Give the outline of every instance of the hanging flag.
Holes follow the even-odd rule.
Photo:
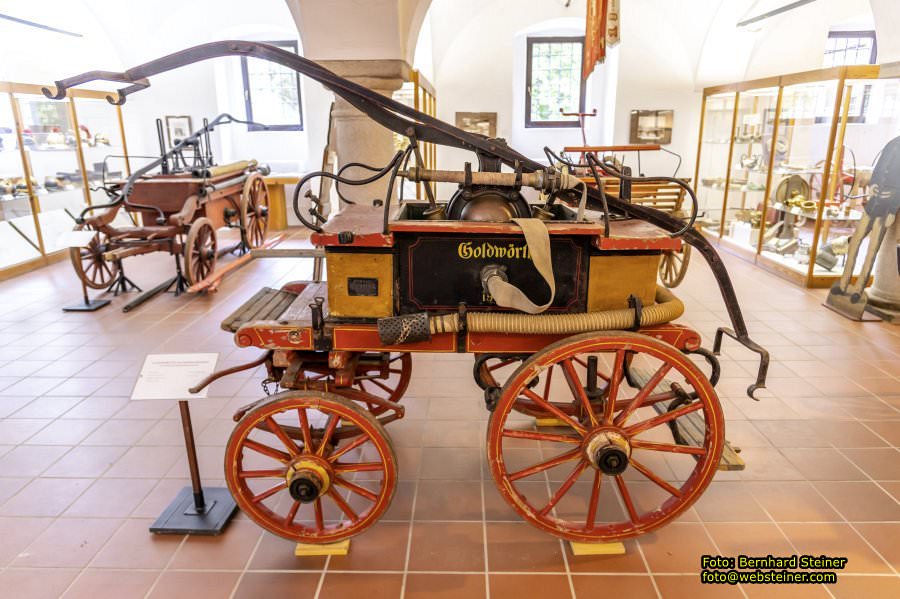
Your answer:
[[[587,7],[582,79],[586,80],[594,70],[596,64],[605,62],[607,48],[616,45],[620,40],[620,11],[619,0],[587,0]]]

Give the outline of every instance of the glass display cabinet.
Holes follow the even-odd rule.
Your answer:
[[[868,181],[876,156],[885,143],[900,133],[900,86],[895,79],[879,79],[878,65],[838,67],[704,89],[697,163],[702,208],[708,209],[714,226],[702,221],[701,230],[723,248],[806,287],[828,287],[842,273],[848,238],[860,218],[868,190]],[[724,105],[733,108],[726,149],[709,149],[722,134],[709,132],[709,117]],[[708,184],[714,187],[722,183],[718,224],[716,218],[715,196],[703,193]],[[720,164],[725,155],[724,175],[709,176],[711,164]]]
[[[736,95],[733,91],[722,93],[710,93],[706,98],[702,115],[700,144],[701,150],[698,155],[697,167],[694,177],[699,205],[698,226],[707,233],[718,236],[722,225],[722,212],[727,186],[728,165],[731,159],[731,132],[734,126],[734,111]]]
[[[16,125],[17,119],[14,113],[14,105],[11,94],[4,94],[0,100],[0,269],[41,257],[42,253],[34,207],[32,200],[31,185],[37,182],[26,179],[23,161],[26,152],[22,149],[32,142],[29,137],[22,135]]]
[[[120,107],[110,105],[105,99],[108,92],[72,89],[66,101],[50,101],[43,96],[40,85],[0,82],[0,229],[0,279],[47,263],[62,256],[60,238],[63,233],[72,229],[76,217],[87,205],[109,201],[105,193],[98,188],[105,178],[121,177],[130,173]]]

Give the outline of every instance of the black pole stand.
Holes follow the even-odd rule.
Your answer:
[[[115,260],[118,267],[118,274],[107,290],[107,292],[112,291],[117,298],[119,293],[126,293],[132,290],[141,291],[143,290],[129,278],[125,275],[122,260]]]
[[[178,254],[175,254],[176,271],[176,275],[166,280],[160,284],[144,293],[122,307],[122,312],[128,312],[139,306],[147,301],[160,294],[169,291],[174,286],[174,295],[177,297],[186,291],[188,287],[186,279],[183,272]]]
[[[84,281],[82,279],[81,283],[83,294],[83,303],[75,304],[63,307],[62,310],[65,312],[92,312],[100,309],[109,304],[111,300],[105,299],[90,299],[87,291],[87,287]]]
[[[160,534],[183,534],[216,535],[221,534],[238,507],[228,489],[223,487],[202,487],[189,409],[187,400],[180,400],[179,405],[192,486],[183,488],[150,528],[150,532]]]

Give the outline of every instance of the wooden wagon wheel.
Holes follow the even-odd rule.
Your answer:
[[[189,285],[193,285],[203,280],[214,271],[217,257],[217,242],[216,231],[210,218],[202,217],[192,223],[185,240],[184,247],[184,266],[185,276]]]
[[[410,382],[412,366],[411,353],[388,353],[386,364],[382,360],[382,354],[364,353],[359,358],[352,388],[357,390],[396,403],[401,400]],[[327,388],[333,385],[333,376],[325,364],[321,368],[311,365],[307,368],[307,377],[312,387]],[[370,403],[365,403],[371,413],[377,416],[383,414],[388,408]],[[340,389],[334,391],[340,394]]]
[[[249,248],[256,248],[262,246],[265,241],[268,224],[268,192],[263,176],[258,173],[252,173],[244,183],[240,203],[240,223],[243,240]]]
[[[606,542],[636,536],[662,526],[689,508],[707,487],[716,471],[724,445],[724,416],[712,386],[689,358],[667,343],[636,333],[579,334],[551,345],[529,358],[506,383],[488,426],[488,458],[494,479],[505,500],[530,523],[564,539],[586,542]],[[521,396],[564,421],[560,432],[537,431],[510,417]],[[552,365],[562,374],[550,388],[557,400],[575,405],[579,409],[565,413],[528,386],[536,378],[541,378]],[[674,444],[668,424],[691,418],[703,431],[703,447]],[[624,381],[623,366],[627,352],[635,352],[634,362],[652,374],[644,387],[635,390]],[[607,385],[592,384],[586,372],[596,369],[605,373]],[[654,405],[666,406],[658,414]]]
[[[659,267],[659,276],[664,285],[668,288],[675,288],[682,282],[686,274],[691,255],[691,246],[685,243],[680,251],[667,251],[663,252]]]
[[[305,543],[333,543],[360,533],[375,522],[389,507],[397,483],[397,459],[391,443],[381,424],[368,413],[346,398],[321,391],[288,391],[274,395],[245,414],[230,436],[225,453],[225,475],[228,486],[238,505],[251,519],[268,531],[290,540]],[[301,435],[287,433],[298,429]]]
[[[72,264],[76,274],[84,283],[88,287],[95,289],[104,289],[109,287],[115,279],[118,273],[119,267],[117,263],[108,261],[103,257],[103,253],[108,250],[109,238],[104,232],[98,232],[86,247],[78,248],[70,248],[69,253]],[[92,226],[86,223],[76,225],[75,230],[95,230]]]

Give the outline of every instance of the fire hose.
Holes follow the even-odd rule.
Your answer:
[[[486,312],[472,312],[465,315],[465,329],[471,332],[488,333],[509,333],[551,335],[567,335],[579,333],[610,330],[628,330],[636,325],[647,326],[669,322],[681,316],[684,311],[684,304],[663,286],[657,286],[656,303],[642,308],[638,317],[636,308],[630,308],[571,314],[543,314],[537,315],[514,313]],[[382,342],[387,345],[397,345],[429,340],[433,334],[460,332],[463,327],[461,314],[432,315],[422,311],[421,313],[378,319],[378,331]]]

